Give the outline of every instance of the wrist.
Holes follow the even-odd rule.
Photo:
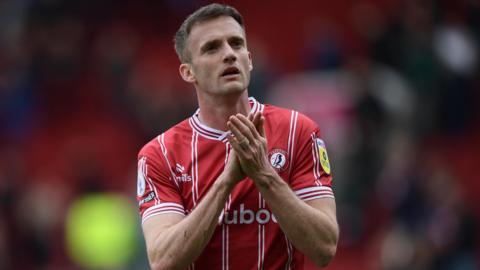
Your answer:
[[[239,182],[238,176],[233,173],[230,173],[226,171],[224,171],[215,182],[214,184],[220,191],[222,190],[226,190],[227,192],[231,192],[236,184],[237,183]]]
[[[279,184],[284,183],[278,175],[276,171],[270,166],[268,166],[257,174],[253,179],[256,185],[263,189],[269,189]]]

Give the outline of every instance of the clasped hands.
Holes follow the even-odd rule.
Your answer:
[[[230,132],[227,139],[233,148],[233,152],[230,154],[230,158],[228,166],[240,166],[235,170],[240,178],[241,180],[246,176],[250,177],[255,182],[260,181],[265,174],[271,173],[273,169],[270,165],[268,159],[267,141],[265,136],[264,123],[265,119],[260,111],[253,115],[251,114],[247,117],[241,114],[231,116],[227,122],[227,126]]]

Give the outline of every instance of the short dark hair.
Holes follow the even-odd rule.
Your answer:
[[[202,7],[187,17],[180,27],[176,33],[174,38],[174,42],[175,50],[179,58],[182,63],[189,62],[190,60],[190,56],[185,47],[186,42],[193,26],[197,23],[206,21],[217,18],[221,16],[227,16],[231,17],[236,20],[243,29],[245,29],[242,15],[232,6],[214,3]]]

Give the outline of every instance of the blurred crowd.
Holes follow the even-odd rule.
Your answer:
[[[479,269],[480,166],[480,2],[472,0],[448,1],[420,0],[316,1],[312,0],[288,1],[233,1],[225,1],[236,7],[245,17],[248,42],[254,63],[250,93],[262,102],[293,108],[310,116],[320,125],[333,166],[334,183],[341,234],[338,252],[329,269],[390,270],[414,269],[457,270]],[[87,264],[74,255],[77,246],[70,236],[72,208],[91,194],[114,194],[131,202],[132,209],[125,208],[125,220],[135,211],[136,155],[141,146],[152,138],[193,113],[197,107],[194,89],[180,79],[172,36],[186,15],[209,0],[119,1],[3,0],[0,5],[0,269],[144,269],[148,268],[138,217],[127,258],[114,264]],[[95,251],[96,239],[90,239],[79,230],[80,236]],[[121,213],[111,216],[124,224]],[[88,217],[81,224],[89,228]]]

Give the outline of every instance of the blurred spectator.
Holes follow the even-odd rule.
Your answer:
[[[476,1],[362,1],[358,2],[301,0],[293,6],[272,2],[232,1],[228,3],[236,6],[246,16],[254,66],[250,92],[265,102],[297,109],[310,115],[319,123],[331,155],[340,225],[342,229],[338,255],[328,269],[478,269],[480,200],[478,194],[480,179],[478,150],[480,146],[479,112],[480,92],[480,4]],[[0,269],[81,269],[80,265],[68,256],[65,241],[66,213],[72,204],[91,192],[112,192],[133,198],[135,190],[135,156],[140,146],[178,121],[193,113],[195,99],[193,90],[178,77],[178,62],[173,51],[172,38],[177,26],[192,9],[206,1],[102,1],[97,3],[81,1],[6,1],[0,2],[0,173]],[[118,268],[141,269],[146,267],[146,252],[142,248],[135,250],[132,261]],[[138,227],[135,245],[144,246]]]

